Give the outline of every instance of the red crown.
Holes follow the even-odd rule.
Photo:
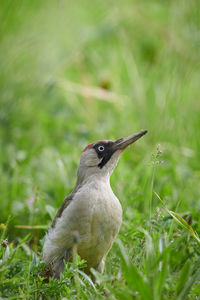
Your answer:
[[[88,149],[93,145],[99,142],[103,141],[105,140],[99,140],[101,141],[97,141],[87,145],[82,151],[83,152]]]

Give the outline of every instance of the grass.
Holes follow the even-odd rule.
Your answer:
[[[1,239],[0,258],[0,297],[4,299],[122,299],[200,299],[200,247],[199,243],[200,227],[200,198],[199,181],[200,141],[199,137],[200,119],[199,83],[200,39],[200,4],[198,0],[156,1],[151,0],[133,1],[92,1],[88,0],[72,2],[62,1],[3,1],[1,2],[0,55],[0,199],[1,203],[0,218]],[[58,207],[74,186],[80,151],[90,142],[101,139],[117,139],[141,130],[148,129],[149,133],[133,147],[124,153],[111,179],[111,184],[123,207],[123,222],[120,233],[108,257],[104,275],[96,274],[101,285],[94,285],[82,271],[85,263],[78,258],[68,265],[60,281],[53,280],[44,285],[37,272],[42,268],[41,253],[44,235]]]

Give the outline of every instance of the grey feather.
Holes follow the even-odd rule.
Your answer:
[[[76,193],[77,187],[74,188],[74,189],[68,197],[66,198],[65,199],[62,203],[56,214],[56,215],[53,220],[51,226],[51,228],[54,228],[56,224],[57,219],[61,217],[63,212],[69,205],[73,199],[74,194]]]

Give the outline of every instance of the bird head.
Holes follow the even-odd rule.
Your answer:
[[[140,132],[132,135],[125,138],[121,138],[116,140],[104,140],[98,141],[88,145],[82,152],[79,165],[78,172],[78,181],[81,182],[85,181],[88,177],[96,175],[100,177],[101,176],[109,178],[117,163],[121,155],[126,148],[147,133],[147,129]]]

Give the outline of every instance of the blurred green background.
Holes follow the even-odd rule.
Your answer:
[[[5,223],[10,214],[12,218],[9,233],[9,240],[25,235],[26,231],[15,227],[15,225],[49,225],[56,209],[71,191],[76,179],[76,172],[81,151],[88,143],[101,139],[114,139],[123,137],[144,129],[148,129],[148,134],[124,154],[111,179],[112,186],[124,209],[124,220],[122,232],[127,230],[127,226],[140,224],[156,213],[162,204],[152,191],[158,192],[168,208],[181,213],[190,211],[195,221],[199,221],[200,209],[199,169],[200,149],[200,101],[199,97],[200,75],[200,1],[188,0],[101,1],[80,0],[74,1],[7,1],[2,0],[0,14],[0,199],[0,223]],[[152,153],[156,153],[158,143],[163,151],[161,163],[155,163]],[[44,231],[37,230],[33,232],[36,250],[39,238],[44,235]],[[197,222],[196,231],[200,230]]]
[[[69,299],[92,299],[197,300],[200,293],[200,260],[199,239],[193,239],[194,234],[188,224],[183,230],[171,219],[165,207],[179,214],[200,234],[200,92],[200,0],[114,0],[78,0],[74,1],[54,0],[0,0],[0,228],[2,236],[0,242],[0,283],[0,297],[14,299],[61,299],[69,295]],[[64,275],[60,282],[53,280],[48,284],[42,284],[38,274],[41,264],[41,252],[44,235],[59,206],[75,185],[77,168],[81,151],[87,144],[100,139],[117,139],[137,132],[146,128],[149,133],[125,152],[111,178],[111,184],[123,207],[123,222],[118,239],[108,256],[105,273],[100,279],[101,285],[94,288],[90,281],[78,272],[76,265],[67,264]],[[75,276],[82,280],[73,282]],[[23,238],[30,232],[30,238]],[[5,225],[10,215],[9,224]],[[9,245],[4,240],[7,236]]]

